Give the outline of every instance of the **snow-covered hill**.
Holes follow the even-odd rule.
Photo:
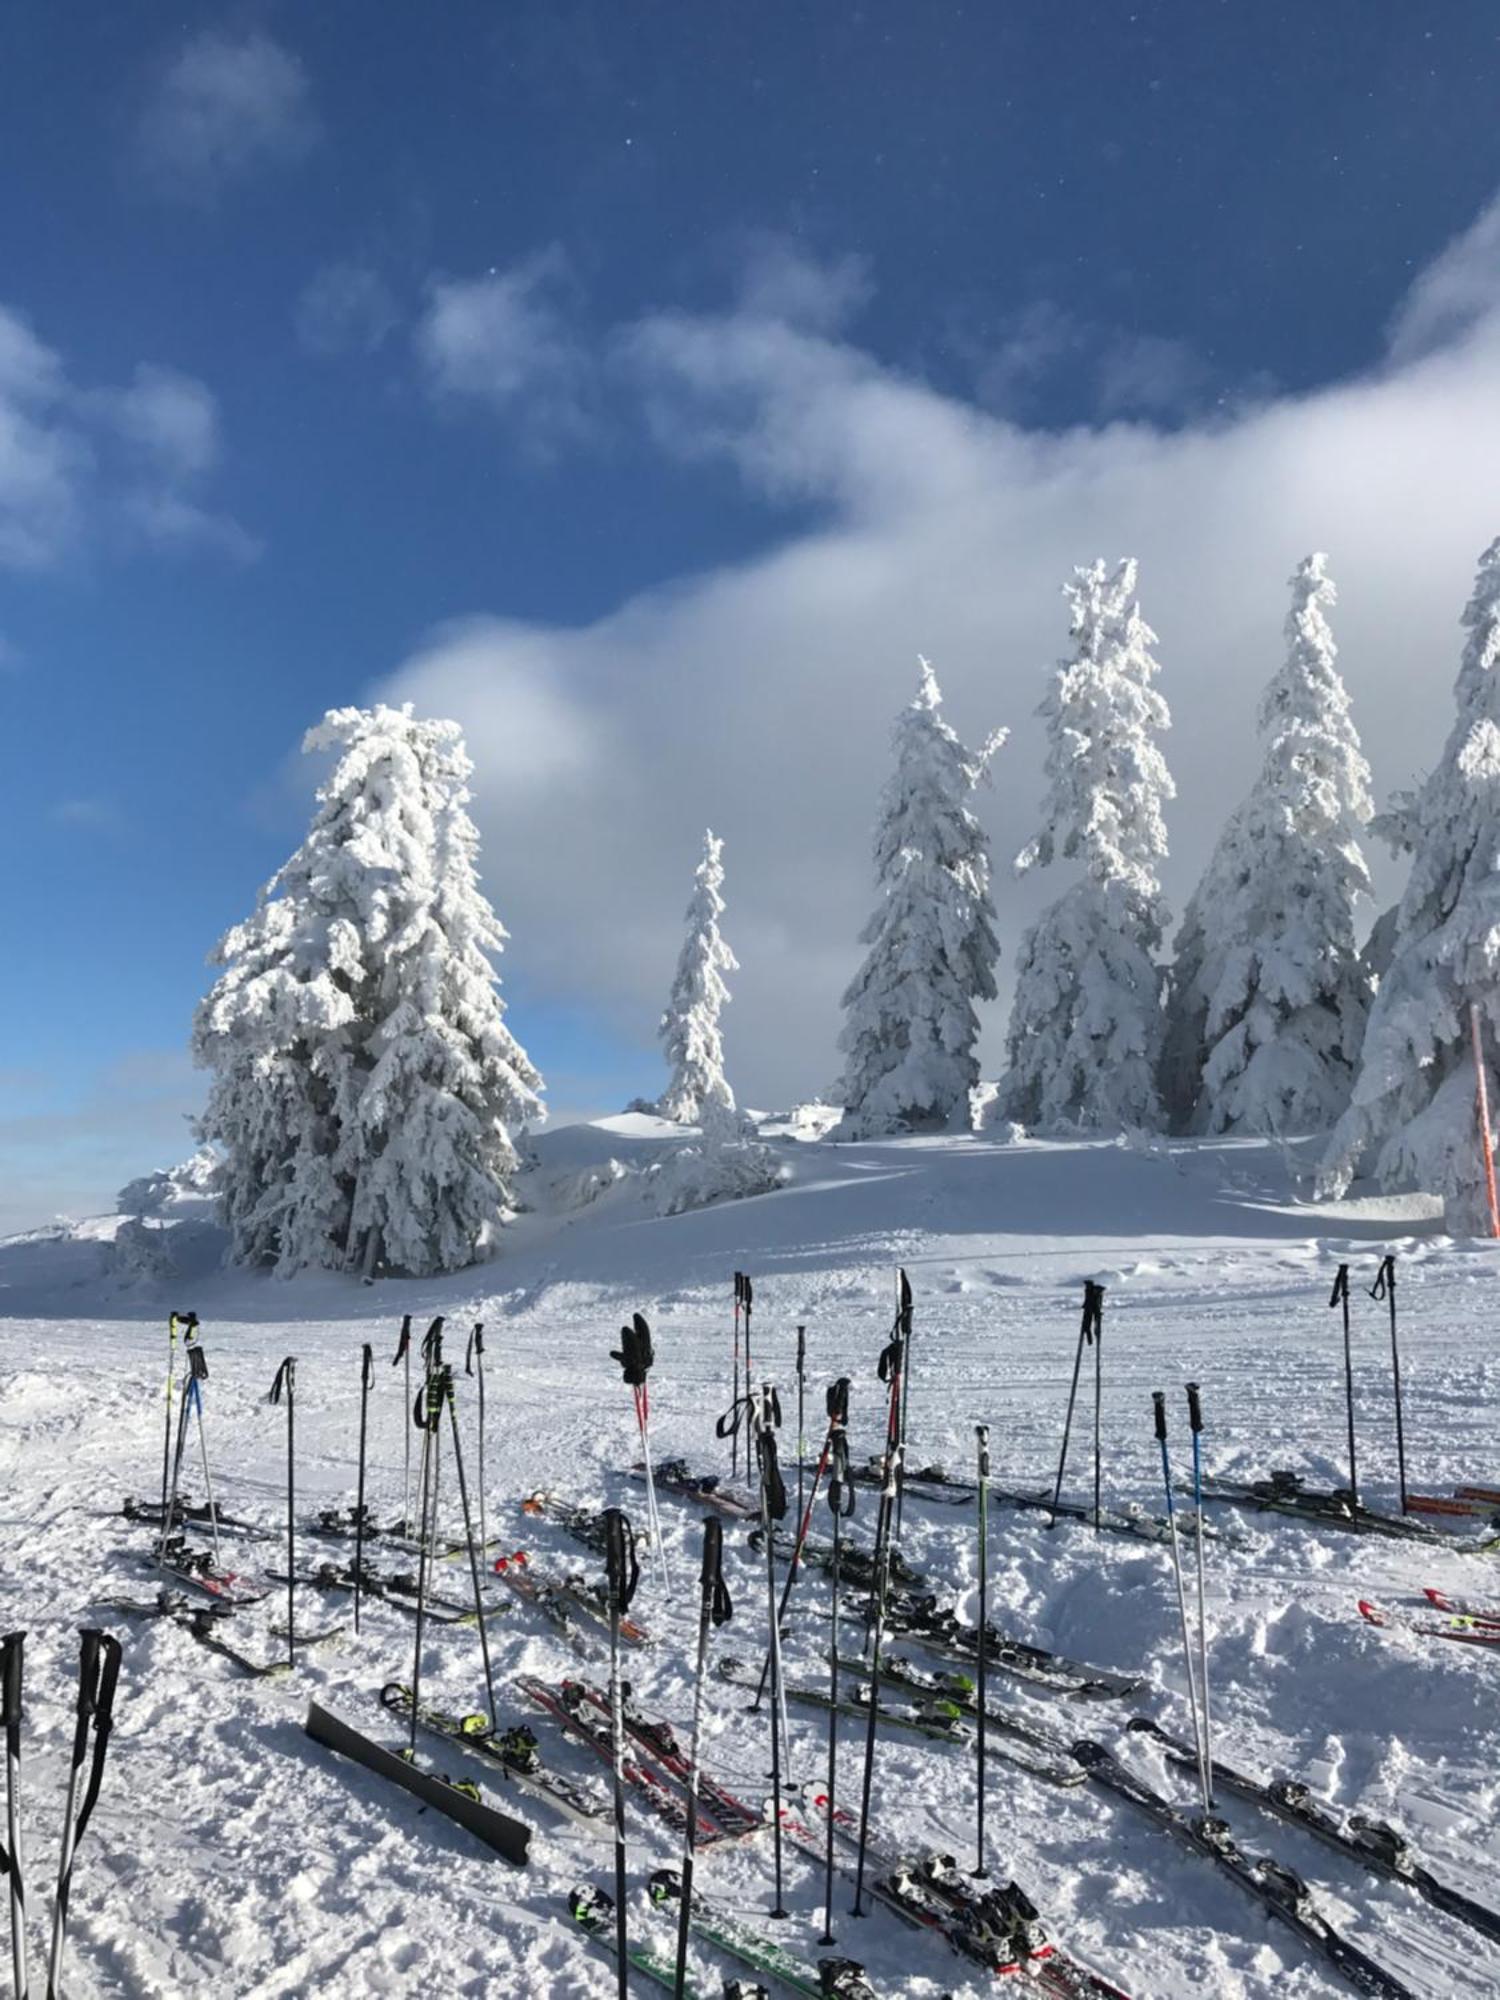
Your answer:
[[[1439,1237],[1431,1203],[1378,1200],[1299,1206],[1277,1153],[1253,1144],[998,1144],[985,1137],[836,1145],[772,1138],[792,1177],[781,1191],[673,1216],[655,1214],[645,1173],[671,1135],[640,1116],[548,1134],[500,1261],[452,1280],[368,1286],[320,1275],[284,1283],[195,1265],[168,1284],[111,1266],[113,1223],[32,1233],[0,1245],[0,1626],[28,1628],[25,1808],[36,1910],[54,1860],[71,1720],[76,1625],[102,1621],[127,1639],[116,1745],[75,1885],[71,1996],[605,1995],[612,1968],[569,1927],[563,1896],[579,1878],[608,1884],[608,1852],[512,1792],[498,1801],[536,1825],[530,1869],[514,1873],[447,1824],[309,1744],[299,1725],[309,1694],[376,1736],[382,1683],[411,1675],[412,1621],[378,1602],[340,1648],[308,1659],[292,1681],[248,1682],[173,1625],[111,1613],[107,1598],[151,1596],[147,1537],[116,1516],[125,1493],[153,1493],[160,1478],[166,1311],[192,1307],[204,1322],[208,1437],[221,1504],[278,1528],[285,1522],[285,1411],[264,1401],[282,1356],[297,1356],[298,1514],[353,1498],[362,1342],[376,1349],[369,1450],[376,1512],[399,1512],[403,1485],[403,1372],[388,1365],[402,1314],[447,1316],[454,1361],[475,1319],[486,1324],[490,1533],[555,1567],[602,1565],[518,1505],[535,1487],[644,1515],[630,1397],[609,1354],[622,1318],[643,1310],[657,1338],[651,1408],[655,1453],[728,1474],[712,1421],[730,1398],[732,1273],[754,1276],[754,1370],[780,1384],[795,1465],[794,1329],[807,1328],[809,1454],[821,1435],[824,1386],[848,1374],[855,1459],[878,1448],[883,1396],[874,1376],[900,1265],[914,1285],[912,1457],[967,1468],[977,1421],[990,1424],[996,1479],[1037,1488],[1054,1473],[1085,1277],[1104,1282],[1104,1489],[1113,1503],[1161,1504],[1149,1392],[1166,1389],[1176,1452],[1187,1469],[1184,1383],[1203,1383],[1211,1467],[1245,1475],[1293,1464],[1322,1486],[1345,1476],[1341,1333],[1327,1296],[1339,1261],[1352,1265],[1361,1481],[1372,1505],[1395,1504],[1387,1321],[1360,1286],[1388,1248],[1399,1255],[1409,1463],[1421,1491],[1495,1481],[1494,1247]],[[1364,1625],[1357,1597],[1408,1607],[1426,1584],[1500,1600],[1497,1559],[1422,1550],[1215,1507],[1214,1522],[1246,1537],[1208,1550],[1214,1714],[1220,1752],[1245,1769],[1300,1773],[1334,1806],[1394,1819],[1442,1877],[1499,1903],[1500,1718],[1492,1653]],[[1053,1789],[991,1760],[991,1869],[1016,1875],[1061,1938],[1140,2000],[1339,1992],[1328,1970],[1217,1873],[1092,1788]],[[998,1510],[992,1517],[992,1616],[1014,1636],[1149,1678],[1138,1703],[1069,1704],[996,1680],[991,1695],[1064,1738],[1099,1737],[1186,1806],[1192,1790],[1122,1727],[1133,1704],[1186,1730],[1186,1691],[1169,1558],[1156,1546]],[[1500,1992],[1500,1948],[1277,1822],[1228,1802],[1237,1835],[1305,1872],[1329,1918],[1423,1997]],[[972,1859],[972,1760],[940,1744],[881,1738],[874,1815],[900,1842]],[[643,1702],[686,1725],[700,1532],[695,1509],[661,1496],[672,1594],[648,1565],[638,1607],[658,1643],[630,1664]],[[886,1913],[855,1921],[840,1889],[834,1929],[883,1994],[979,1993],[990,1983]],[[524,1710],[512,1678],[579,1667],[552,1629],[516,1608],[490,1629],[501,1718],[536,1721],[547,1755],[582,1777],[588,1760]],[[972,1509],[906,1505],[905,1555],[971,1611],[976,1565]],[[768,1742],[727,1686],[710,1691],[707,1756],[727,1782],[760,1797]],[[766,1638],[765,1567],[728,1531],[735,1614],[714,1649],[758,1662]],[[461,1628],[431,1634],[423,1685],[464,1710],[484,1705],[476,1634]],[[750,1913],[770,1906],[768,1842],[704,1860],[699,1883]],[[827,1579],[799,1583],[788,1678],[823,1684]],[[792,1857],[781,1942],[816,1958],[822,1878]],[[632,1879],[672,1859],[675,1838],[631,1809]],[[797,1775],[822,1770],[823,1717],[792,1709]],[[1069,1485],[1083,1492],[1093,1414],[1084,1388]],[[319,1627],[346,1613],[346,1600],[305,1594],[298,1616]],[[268,1651],[264,1606],[236,1618],[236,1643]],[[670,1927],[638,1903],[631,1925],[666,1946]],[[851,1797],[861,1731],[849,1723],[840,1744]],[[459,1370],[460,1410],[473,1451],[473,1387]],[[850,1534],[867,1543],[875,1511],[864,1494]],[[728,1967],[694,1948],[705,1992]]]

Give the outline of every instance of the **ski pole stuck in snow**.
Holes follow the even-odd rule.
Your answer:
[[[1343,1346],[1344,1350],[1349,1471],[1348,1499],[1356,1514],[1360,1507],[1358,1486],[1355,1425],[1354,1390],[1350,1318],[1350,1296],[1347,1263],[1340,1263],[1329,1302],[1330,1308],[1342,1305]]]
[[[693,1711],[686,1790],[686,1812],[675,1974],[675,2000],[685,2000],[686,1964],[693,1895],[693,1882],[698,1812],[700,1737],[704,1688],[710,1631],[727,1623],[732,1618],[732,1603],[722,1570],[722,1521],[712,1515],[704,1519],[704,1543],[700,1582],[700,1600]]]
[[[1393,1389],[1401,1513],[1409,1512],[1404,1438],[1403,1399],[1397,1326],[1396,1277],[1396,1260],[1394,1254],[1388,1253],[1381,1260],[1374,1285],[1369,1288],[1369,1297],[1378,1302],[1384,1299],[1388,1304],[1393,1380]]]
[[[977,1879],[989,1879],[985,1862],[986,1745],[987,1643],[988,1569],[987,1523],[990,1469],[989,1426],[978,1423],[975,1427],[978,1508],[978,1592],[976,1688],[978,1721],[975,1731],[976,1757],[976,1861],[973,1873]],[[872,1701],[879,1690],[872,1689]]]
[[[1212,1812],[1211,1787],[1205,1757],[1204,1739],[1195,1681],[1193,1653],[1191,1643],[1170,1469],[1165,1393],[1159,1390],[1152,1392],[1155,1433],[1159,1445],[1170,1530],[1170,1541],[1184,1652],[1184,1658],[1204,1813]]]
[[[670,1592],[670,1579],[661,1529],[651,1457],[649,1427],[649,1374],[655,1359],[649,1324],[641,1313],[635,1312],[630,1324],[621,1326],[619,1349],[611,1350],[611,1358],[620,1363],[624,1380],[632,1390],[635,1414],[643,1452],[650,1538],[656,1551],[664,1592]]]
[[[828,1429],[815,1472],[812,1491],[804,1506],[799,1505],[799,1525],[780,1599],[777,1617],[777,1629],[784,1633],[791,1594],[800,1571],[819,1490],[828,1462],[835,1429],[847,1421],[849,1378],[841,1378],[827,1390]],[[768,1649],[752,1711],[757,1712],[764,1695],[771,1668],[770,1654]]]
[[[456,1408],[456,1400],[452,1367],[446,1363],[439,1374],[439,1392],[449,1414],[452,1442],[473,1591],[475,1614],[479,1635],[491,1732],[497,1731],[499,1726],[486,1622],[486,1613],[480,1575],[478,1548],[476,1544]]]
[[[825,1865],[824,1930],[820,1943],[826,1948],[837,1942],[832,1927],[835,1816],[837,1809],[837,1756],[839,1715],[839,1619],[843,1526],[855,1510],[856,1490],[850,1475],[847,1432],[848,1380],[843,1377],[827,1391],[830,1422],[827,1450],[830,1470],[827,1501],[832,1517],[832,1557],[830,1573],[830,1677]]]
[[[626,1859],[624,1786],[625,1782],[625,1737],[620,1659],[620,1626],[639,1585],[640,1573],[633,1531],[624,1512],[612,1507],[604,1513],[606,1544],[606,1581],[609,1615],[609,1697],[615,1838],[615,1917],[619,2000],[627,2000]]]
[[[51,1935],[47,1992],[48,2000],[62,2000],[61,1973],[67,1917],[77,1848],[87,1827],[99,1795],[113,1720],[113,1708],[121,1660],[120,1641],[100,1630],[88,1627],[80,1633],[81,1645],[75,1731]],[[92,1761],[85,1781],[84,1774],[91,1730],[94,1738]]]
[[[747,1280],[744,1273],[737,1270],[734,1275],[733,1331],[732,1383],[731,1408],[737,1408],[741,1401],[740,1376],[740,1354],[741,1324]],[[737,1428],[730,1433],[731,1449],[731,1476],[738,1475],[739,1434]]]
[[[196,1313],[179,1313],[173,1310],[168,1319],[168,1366],[166,1380],[165,1413],[161,1503],[163,1519],[167,1512],[173,1437],[173,1406],[177,1340],[179,1328],[189,1331],[195,1330],[198,1323]]]
[[[356,1634],[360,1631],[361,1602],[363,1591],[363,1549],[365,1525],[365,1491],[367,1424],[369,1396],[374,1377],[373,1347],[369,1342],[362,1347],[360,1412],[355,1519],[355,1539],[353,1621]]]
[[[772,1820],[775,1894],[770,1916],[780,1919],[787,1915],[783,1901],[781,1800],[784,1756],[789,1749],[784,1688],[781,1669],[781,1633],[775,1581],[774,1523],[784,1518],[789,1504],[778,1458],[776,1431],[781,1421],[781,1410],[776,1390],[769,1383],[749,1392],[751,1431],[760,1479],[761,1530],[764,1534],[767,1570],[768,1652],[770,1663],[773,1812]]]
[[[895,1525],[895,1540],[899,1543],[902,1529],[905,1483],[904,1470],[908,1437],[909,1391],[910,1385],[910,1350],[913,1310],[912,1290],[905,1269],[897,1271],[894,1336],[901,1344],[900,1371],[900,1401],[898,1413],[898,1480]]]
[[[477,1380],[477,1493],[479,1524],[479,1547],[487,1547],[486,1505],[486,1413],[484,1367],[484,1329],[482,1322],[475,1324],[466,1349],[465,1372]]]
[[[441,1367],[429,1365],[424,1381],[412,1408],[411,1421],[423,1434],[420,1458],[419,1507],[420,1511],[417,1592],[412,1689],[412,1709],[409,1751],[415,1757],[416,1732],[421,1703],[421,1679],[429,1574],[434,1560],[438,1513],[442,1404]],[[424,1344],[424,1354],[440,1351],[431,1334]]]
[[[17,2000],[26,2000],[29,1995],[24,1870],[21,1831],[21,1767],[20,1728],[23,1696],[24,1632],[12,1632],[0,1640],[0,1722],[5,1740],[7,1833],[0,1859],[9,1887],[14,1991]]]
[[[295,1549],[295,1357],[288,1356],[280,1363],[268,1399],[273,1405],[285,1400],[287,1412],[287,1483],[288,1503],[287,1526],[288,1561],[287,1579],[288,1601],[288,1623],[287,1634],[289,1663],[295,1664],[295,1598],[296,1576]]]
[[[1204,1427],[1199,1384],[1191,1382],[1185,1386],[1193,1444],[1193,1460],[1198,1616],[1199,1683],[1202,1709],[1202,1748],[1203,1770],[1211,1791],[1214,1766],[1213,1758],[1208,1663],[1202,1475],[1202,1433]]]
[[[1094,1474],[1094,1524],[1098,1532],[1101,1519],[1102,1322],[1104,1285],[1086,1279],[1080,1328],[1053,1497],[1052,1515],[1048,1526],[1056,1527],[1068,1453],[1071,1429],[1085,1347],[1093,1346],[1095,1359]]]
[[[411,1425],[405,1420],[412,1406],[411,1369],[411,1315],[407,1314],[403,1318],[396,1351],[392,1359],[392,1366],[405,1363],[403,1413],[404,1460],[403,1510],[400,1533],[410,1536],[412,1524],[411,1503]]]

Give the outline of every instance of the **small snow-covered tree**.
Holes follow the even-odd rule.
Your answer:
[[[1325,614],[1336,598],[1322,553],[1302,561],[1291,580],[1287,659],[1265,690],[1258,715],[1265,760],[1247,800],[1231,815],[1185,914],[1169,984],[1163,1087],[1174,1129],[1210,1133],[1243,1130],[1278,1134],[1328,1130],[1346,1108],[1365,1027],[1371,984],[1355,938],[1355,903],[1371,889],[1359,836],[1371,817],[1369,774],[1335,662],[1337,650]]]
[[[1500,1026],[1500,539],[1481,556],[1474,590],[1461,620],[1468,634],[1455,687],[1457,718],[1436,768],[1416,794],[1402,795],[1373,823],[1376,831],[1413,856],[1410,876],[1398,908],[1389,959],[1371,1008],[1351,1101],[1333,1134],[1320,1176],[1320,1192],[1340,1195],[1357,1172],[1370,1170],[1383,1186],[1441,1193],[1450,1230],[1475,1231],[1489,1227],[1471,1051],[1470,1006],[1476,1003],[1491,1044]]]
[[[895,769],[885,787],[874,847],[881,902],[860,936],[868,955],[842,998],[846,1021],[838,1042],[847,1062],[839,1089],[851,1130],[866,1134],[939,1127],[967,1114],[970,1090],[978,1082],[976,1001],[994,999],[997,954],[987,836],[970,807],[970,797],[1008,732],[995,731],[978,752],[967,749],[941,715],[941,694],[930,664],[923,659],[916,698],[900,715],[894,729]]]
[[[305,841],[263,891],[254,915],[225,936],[214,957],[226,969],[197,1010],[194,1057],[214,1075],[199,1137],[222,1148],[223,1209],[236,1262],[273,1264],[284,1275],[306,1266],[341,1267],[355,1254],[413,1275],[461,1268],[483,1253],[509,1204],[517,1156],[510,1129],[540,1112],[540,1078],[504,1023],[493,963],[507,935],[477,885],[478,834],[466,810],[471,769],[456,723],[414,720],[410,707],[332,710],[305,738],[303,749],[339,751]]]
[[[1023,939],[1008,1035],[1008,1071],[1001,1094],[1003,1114],[1028,1126],[1109,1129],[1161,1125],[1157,1072],[1161,1046],[1161,976],[1156,960],[1167,918],[1156,871],[1168,848],[1161,809],[1176,791],[1155,737],[1171,725],[1167,704],[1153,686],[1159,667],[1150,650],[1156,640],[1134,601],[1137,562],[1125,558],[1111,572],[1102,561],[1078,570],[1066,589],[1076,653],[1059,667],[1041,709],[1048,737],[1042,830],[1016,860],[1018,874],[1063,858],[1083,860],[1085,876],[1039,917]]]
[[[658,1033],[673,1074],[657,1108],[661,1116],[683,1124],[693,1124],[706,1114],[734,1112],[735,1101],[725,1075],[719,1015],[730,996],[723,975],[739,968],[719,930],[719,920],[724,913],[722,842],[710,829],[705,835],[702,857],[695,872],[695,889],[686,913],[687,931]]]

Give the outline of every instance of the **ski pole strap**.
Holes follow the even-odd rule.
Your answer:
[[[1347,1303],[1349,1296],[1348,1267],[1347,1263],[1341,1263],[1338,1268],[1329,1303],[1330,1308],[1338,1305],[1342,1302]]]
[[[622,1326],[620,1332],[620,1347],[610,1352],[610,1357],[621,1364],[624,1381],[629,1385],[638,1388],[644,1385],[655,1358],[649,1325],[642,1314],[636,1312],[630,1325]]]
[[[1102,1312],[1104,1293],[1103,1285],[1091,1280],[1085,1280],[1082,1312],[1081,1337],[1086,1345],[1092,1345],[1095,1339],[1102,1334]]]
[[[751,1395],[747,1394],[736,1399],[716,1421],[715,1432],[718,1439],[728,1439],[734,1437],[748,1418],[752,1400]]]
[[[702,1602],[708,1617],[715,1627],[723,1626],[732,1616],[732,1603],[722,1569],[723,1523],[715,1516],[709,1516],[704,1523],[704,1543],[701,1578]]]
[[[14,1632],[0,1639],[0,1729],[11,1736],[20,1727],[22,1702],[22,1680],[25,1632]],[[0,1876],[9,1876],[17,1864],[0,1839]]]
[[[438,1368],[442,1361],[443,1316],[437,1316],[432,1320],[422,1342],[421,1355],[425,1369],[430,1373]]]
[[[290,1403],[294,1399],[296,1362],[294,1357],[288,1356],[281,1362],[274,1379],[268,1400],[273,1404],[279,1404],[283,1399],[283,1394]]]
[[[373,1346],[369,1343],[364,1343],[362,1353],[361,1382],[362,1390],[367,1390],[373,1385],[374,1377]]]
[[[407,1314],[403,1317],[396,1350],[392,1360],[392,1366],[399,1365],[409,1352],[411,1327],[411,1315]]]
[[[884,1384],[891,1384],[899,1379],[902,1359],[902,1343],[899,1337],[891,1340],[881,1352],[877,1366],[877,1373],[879,1381]]]
[[[481,1366],[484,1349],[483,1334],[483,1323],[476,1323],[467,1343],[465,1362],[466,1374],[473,1375],[475,1371],[475,1357],[479,1358]]]
[[[744,1313],[748,1317],[752,1311],[753,1303],[753,1285],[750,1275],[742,1273],[743,1287],[741,1296]]]
[[[912,1291],[906,1271],[900,1268],[898,1275],[898,1310],[895,1330],[904,1338],[910,1339],[913,1299]]]
[[[1200,1387],[1197,1383],[1191,1382],[1186,1385],[1186,1393],[1189,1411],[1190,1426],[1195,1438],[1203,1431],[1203,1422]]]
[[[1379,1301],[1389,1297],[1394,1301],[1396,1286],[1395,1254],[1388,1254],[1381,1260],[1374,1285],[1369,1288],[1369,1296],[1374,1300]]]
[[[80,1670],[80,1754],[86,1730],[84,1675],[89,1639],[96,1641],[93,1657],[94,1679],[89,1694],[95,1736],[93,1757],[88,1784],[74,1829],[75,1843],[82,1838],[99,1796],[108,1744],[112,1730],[114,1701],[121,1662],[121,1643],[107,1632],[86,1630],[83,1634],[84,1654]]]
[[[734,1274],[734,1296],[736,1308],[742,1308],[745,1300],[745,1292],[747,1281],[744,1273],[737,1270]]]
[[[447,1383],[446,1395],[451,1395],[451,1368],[431,1369],[413,1401],[413,1423],[417,1429],[432,1433],[438,1432],[445,1400],[445,1378]]]
[[[767,1514],[774,1520],[783,1520],[788,1510],[788,1496],[779,1465],[779,1459],[774,1430],[763,1421],[757,1439],[760,1457],[762,1482]]]
[[[603,1513],[607,1580],[611,1610],[621,1615],[627,1610],[639,1584],[640,1569],[634,1532],[624,1512],[617,1508],[608,1508]]]
[[[848,1519],[854,1514],[857,1491],[850,1477],[847,1434],[840,1423],[831,1428],[829,1440],[829,1482],[827,1502],[831,1512],[837,1519]]]
[[[194,1339],[200,1322],[195,1312],[190,1311],[183,1313],[173,1312],[169,1318],[169,1333],[173,1338],[180,1329],[186,1340]]]
[[[195,1340],[190,1340],[186,1350],[190,1371],[191,1385],[196,1388],[197,1382],[208,1380],[208,1368],[205,1353],[200,1343]]]

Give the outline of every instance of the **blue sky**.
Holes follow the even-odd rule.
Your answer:
[[[1500,139],[1492,108],[1500,29],[1490,5],[1110,5],[474,4],[167,7],[126,0],[75,8],[13,0],[0,23],[0,731],[8,831],[0,1029],[0,1226],[101,1205],[128,1174],[179,1155],[197,1087],[183,1049],[208,950],[296,840],[311,781],[295,745],[325,707],[382,693],[460,715],[474,749],[487,884],[514,937],[503,969],[514,1022],[565,1113],[658,1087],[652,1030],[704,821],[727,835],[731,938],[743,962],[727,1042],[740,1091],[763,1103],[831,1080],[839,991],[870,892],[866,848],[889,720],[929,650],[964,734],[1015,724],[988,807],[1002,877],[1040,790],[1031,713],[1066,632],[1056,592],[1071,562],[1135,550],[1179,728],[1169,748],[1182,795],[1170,887],[1180,908],[1230,791],[1248,779],[1255,684],[1275,668],[1286,575],[1307,546],[1328,546],[1344,595],[1347,673],[1381,790],[1408,779],[1440,741],[1467,578],[1500,517],[1480,439],[1497,397]],[[1029,905],[1004,890],[1006,956]]]

